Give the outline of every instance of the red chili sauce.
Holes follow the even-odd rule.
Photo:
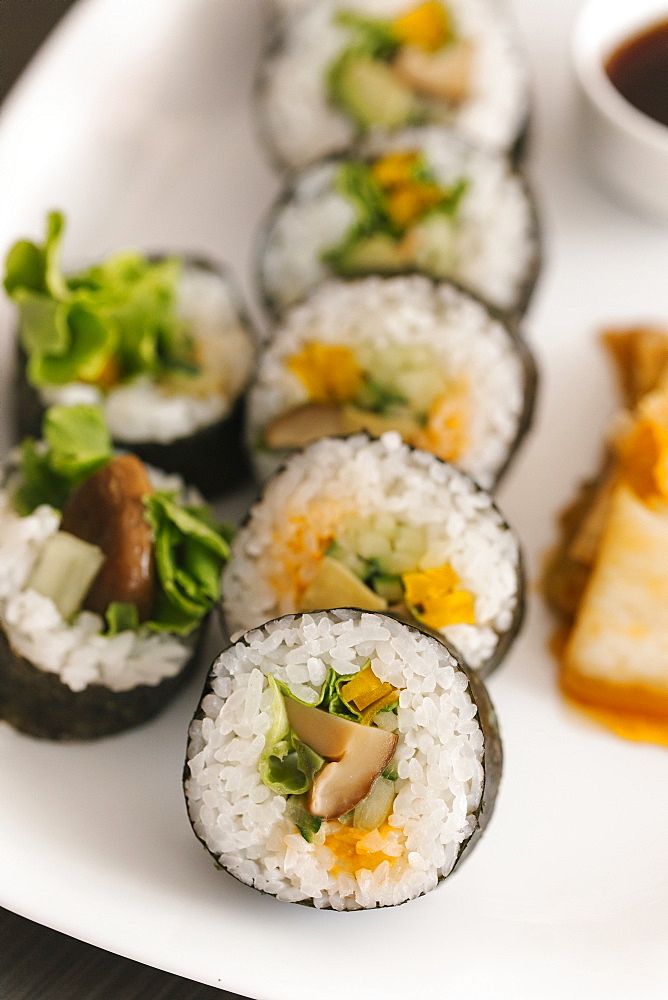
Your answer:
[[[608,77],[621,95],[640,111],[659,122],[668,125],[668,20],[664,20],[624,41],[605,62],[605,70]]]

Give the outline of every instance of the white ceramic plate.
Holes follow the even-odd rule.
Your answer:
[[[199,693],[194,683],[161,719],[137,731],[88,746],[51,745],[19,736],[0,724],[0,905],[99,946],[198,981],[266,1000],[369,998],[474,996],[479,1000],[616,1000],[664,998],[668,975],[668,806],[665,750],[619,741],[568,710],[556,695],[553,663],[547,652],[549,620],[534,594],[523,634],[490,686],[505,740],[506,764],[496,813],[479,847],[451,879],[426,897],[396,909],[345,915],[278,903],[217,872],[189,829],[180,784],[187,724]],[[124,243],[203,250],[230,259],[250,290],[250,250],[254,226],[277,187],[256,144],[249,112],[249,91],[263,24],[259,0],[81,0],[3,109],[0,131],[0,251],[19,235],[39,236],[46,208],[61,205],[69,216],[67,247],[75,261]],[[536,113],[531,165],[546,229],[546,269],[526,327],[544,373],[537,423],[501,495],[501,505],[524,539],[531,579],[553,535],[554,514],[594,465],[613,400],[611,377],[593,337],[602,323],[668,319],[667,232],[636,219],[598,193],[580,173],[568,65],[568,38],[576,0],[514,0],[536,81]],[[11,311],[2,304],[2,429],[7,436]]]

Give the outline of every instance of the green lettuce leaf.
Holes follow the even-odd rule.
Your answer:
[[[354,706],[345,701],[340,692],[342,686],[356,676],[359,671],[345,675],[338,674],[330,667],[321,691],[319,707],[326,709],[328,713],[357,722],[361,719],[361,714]]]
[[[123,251],[84,271],[65,277],[59,267],[60,244],[64,226],[63,215],[53,212],[48,215],[45,242],[40,246],[25,240],[18,241],[10,250],[6,260],[4,287],[20,311],[20,341],[28,357],[27,376],[33,386],[60,385],[75,381],[89,382],[103,387],[146,373],[156,378],[176,371],[182,374],[195,374],[199,371],[190,333],[177,312],[177,289],[182,271],[182,261],[176,258],[151,260],[134,251]]]
[[[157,598],[156,612],[147,626],[156,630],[168,630],[183,634],[191,632],[199,623],[219,597],[221,570],[229,557],[229,544],[222,531],[213,526],[208,508],[178,505],[171,492],[157,492],[145,498],[146,517],[153,531],[157,574],[160,590]]]
[[[46,233],[44,245],[40,248],[28,240],[20,240],[10,249],[6,261],[4,287],[10,297],[14,297],[15,292],[22,288],[46,296],[63,297],[66,293],[66,285],[61,273],[59,264],[60,240],[64,226],[64,219],[61,213],[52,212],[47,215]]]
[[[352,10],[340,10],[334,17],[335,23],[352,31],[352,42],[344,51],[344,55],[352,49],[357,53],[363,54],[376,59],[389,60],[394,56],[400,47],[400,42],[394,32],[390,21],[376,18],[366,17]]]
[[[43,422],[44,444],[39,444],[29,437],[21,445],[21,481],[14,495],[15,508],[22,514],[28,514],[41,504],[48,504],[60,510],[75,488],[95,471],[108,463],[113,456],[111,440],[101,411],[97,407],[79,405],[70,407],[53,407],[47,410]]]
[[[265,785],[277,793],[283,795],[299,795],[305,793],[311,786],[315,775],[325,762],[323,758],[297,738],[289,723],[284,701],[285,685],[279,684],[271,674],[267,676],[272,694],[271,715],[272,720],[265,738],[265,747],[259,761],[258,767],[261,779]]]

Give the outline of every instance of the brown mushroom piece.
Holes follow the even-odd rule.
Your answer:
[[[335,404],[306,403],[289,410],[275,417],[265,428],[265,442],[270,449],[290,448],[299,448],[321,437],[336,436],[346,433],[342,406]]]
[[[415,46],[407,46],[402,49],[393,64],[396,74],[403,83],[423,94],[446,102],[455,106],[461,104],[469,95],[471,87],[471,79],[474,49],[470,41],[461,40],[435,53],[427,52]]]
[[[327,819],[334,819],[348,812],[367,796],[374,782],[391,760],[398,741],[397,735],[373,726],[363,725],[328,713],[321,709],[286,698],[285,703],[289,722],[300,740],[329,761],[316,775],[308,797],[307,806],[312,815]]]
[[[146,468],[136,456],[127,453],[114,459],[83,482],[71,496],[64,508],[61,529],[100,548],[106,557],[85,598],[84,607],[103,615],[112,602],[130,603],[136,605],[140,621],[147,619],[151,614],[155,582],[154,548],[151,528],[146,520],[143,498],[154,492]]]

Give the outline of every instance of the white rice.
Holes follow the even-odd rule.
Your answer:
[[[417,411],[425,411],[445,388],[465,381],[467,388],[467,445],[456,464],[486,488],[492,486],[514,446],[525,409],[526,376],[523,361],[512,335],[477,302],[450,285],[437,285],[420,275],[385,279],[372,277],[352,282],[332,281],[320,286],[304,304],[288,310],[260,361],[256,380],[248,399],[248,440],[251,447],[262,437],[263,430],[274,417],[308,401],[309,397],[305,383],[285,365],[309,343],[343,346],[352,350],[360,367],[380,382],[401,392]],[[283,454],[256,448],[253,455],[259,477],[266,480],[284,459]]]
[[[427,892],[452,870],[462,847],[476,829],[484,782],[484,737],[466,677],[443,645],[386,617],[354,611],[337,611],[281,619],[251,633],[220,656],[213,666],[210,687],[191,726],[188,754],[190,776],[184,784],[194,830],[222,866],[241,881],[287,901],[313,901],[315,906],[341,910],[394,905]],[[259,779],[258,764],[270,723],[271,697],[266,673],[287,684],[301,699],[315,701],[329,667],[342,674],[360,669],[371,656],[374,674],[401,690],[397,716],[386,712],[383,728],[393,728],[400,734],[395,756],[399,777],[387,834],[372,831],[361,846],[387,854],[376,870],[336,871],[336,854],[323,843],[326,836],[342,828],[337,820],[324,822],[314,842],[308,843],[285,816],[286,798],[268,789]]]
[[[362,557],[379,557],[396,572],[437,568],[449,563],[459,577],[461,587],[474,595],[476,624],[453,624],[440,633],[458,650],[469,665],[484,671],[500,640],[514,626],[521,598],[520,558],[517,538],[503,521],[491,498],[462,473],[426,452],[409,448],[394,431],[373,442],[364,434],[342,439],[322,439],[294,456],[270,482],[233,542],[231,559],[223,578],[224,610],[230,633],[251,628],[284,614],[297,612],[297,587],[312,578],[321,555],[332,539],[344,535],[363,548]]]
[[[202,267],[187,263],[180,282],[178,307],[180,316],[189,324],[202,353],[202,377],[174,384],[157,382],[145,375],[103,393],[93,386],[79,383],[39,390],[44,406],[86,403],[102,407],[112,438],[129,443],[150,441],[165,443],[190,435],[224,418],[229,414],[250,376],[254,358],[254,347],[244,320],[240,314],[234,291],[225,277]],[[190,381],[190,391],[184,391]]]
[[[431,217],[412,229],[420,247],[412,266],[432,276],[452,279],[502,311],[521,311],[537,269],[537,238],[533,208],[523,181],[510,167],[506,158],[476,149],[454,134],[434,127],[404,131],[388,139],[369,141],[359,151],[375,157],[389,151],[422,151],[438,182],[447,189],[463,177],[468,183],[453,224],[441,217]],[[277,311],[305,296],[319,282],[332,273],[332,268],[321,259],[324,252],[338,246],[357,218],[352,202],[333,188],[338,162],[316,166],[298,177],[291,193],[270,215],[261,239],[260,277],[265,295]]]
[[[262,126],[273,154],[283,166],[298,170],[327,155],[349,149],[356,139],[356,127],[343,113],[329,104],[324,85],[326,70],[350,41],[350,32],[332,21],[337,9],[352,10],[382,18],[391,18],[418,5],[404,0],[320,0],[307,5],[285,21],[285,31],[279,48],[267,60],[263,68],[259,99]],[[471,94],[448,118],[447,124],[480,145],[497,150],[509,150],[516,141],[526,121],[528,102],[527,72],[506,12],[492,0],[449,0],[448,6],[452,11],[461,37],[473,39],[476,46]]]
[[[87,611],[78,612],[72,621],[66,621],[52,600],[25,586],[47,540],[59,529],[60,513],[45,504],[26,517],[18,515],[12,506],[8,492],[3,490],[0,494],[0,624],[14,652],[24,657],[40,670],[58,675],[60,681],[76,693],[82,691],[92,684],[101,684],[115,692],[127,691],[141,684],[153,686],[181,671],[192,654],[194,639],[140,629],[136,632],[126,631],[111,637],[102,634],[106,624],[100,615]],[[178,477],[159,476],[151,469],[151,476],[157,488],[178,488]]]

